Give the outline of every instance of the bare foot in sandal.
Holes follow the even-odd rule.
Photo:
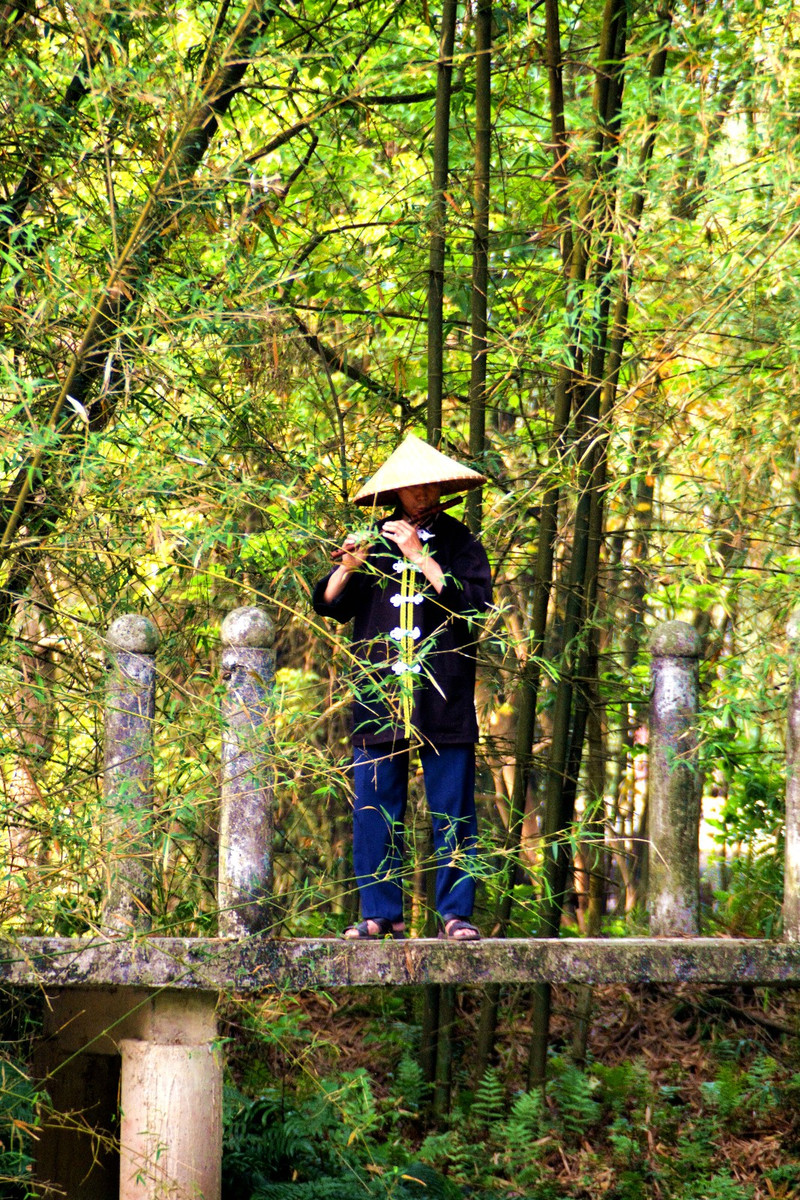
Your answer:
[[[365,918],[357,924],[346,929],[342,935],[345,940],[380,940],[388,937],[396,940],[405,939],[405,927],[403,922],[396,922],[383,918]]]
[[[479,940],[481,936],[479,930],[467,919],[455,916],[446,916],[444,920],[444,928],[438,936],[447,940],[468,941]]]

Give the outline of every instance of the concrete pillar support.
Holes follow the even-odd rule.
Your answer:
[[[120,1043],[122,1059],[120,1098],[121,1117],[120,1140],[120,1200],[220,1200],[222,1140],[222,1064],[220,1051],[210,1042],[170,1044],[127,1038]]]
[[[229,613],[220,629],[223,643],[222,676],[226,686],[223,708],[222,786],[220,827],[218,904],[220,936],[241,938],[266,930],[271,922],[270,899],[272,879],[272,787],[269,764],[270,727],[269,708],[274,669],[272,650],[275,629],[266,613],[257,607],[244,607]]]
[[[104,908],[104,923],[107,928],[121,932],[145,931],[150,928],[152,899],[153,729],[155,705],[155,653],[160,639],[155,625],[145,617],[130,614],[119,617],[112,623],[107,636],[109,663],[106,692],[104,785],[107,819],[108,888]]]
[[[790,661],[790,681],[787,718],[786,753],[785,868],[784,879],[783,934],[785,941],[800,942],[800,608],[792,614],[787,630]]]
[[[222,1061],[216,1047],[216,992],[121,987],[68,989],[49,995],[42,1037],[35,1056],[35,1076],[44,1082],[53,1106],[36,1141],[36,1177],[44,1195],[63,1196],[71,1200],[161,1200],[168,1197],[172,1200],[218,1200],[222,1135]]]
[[[651,639],[652,694],[650,715],[649,816],[650,844],[648,904],[651,934],[665,936],[699,933],[699,833],[701,794],[697,752],[698,666],[701,639],[692,626],[680,621],[661,623]]]

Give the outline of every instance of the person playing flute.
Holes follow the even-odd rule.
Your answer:
[[[418,748],[432,821],[436,871],[435,901],[443,938],[472,941],[481,935],[473,923],[477,829],[474,793],[477,726],[474,701],[477,638],[483,615],[491,603],[491,572],[484,548],[464,525],[440,509],[440,496],[484,485],[485,477],[448,457],[420,439],[410,434],[354,498],[359,505],[391,505],[395,511],[377,523],[369,544],[345,538],[338,565],[316,585],[312,602],[316,613],[343,623],[354,621],[352,653],[359,666],[356,672],[352,731],[354,771],[353,859],[363,919],[343,933],[348,940],[405,937],[401,880],[403,835],[411,748]]]

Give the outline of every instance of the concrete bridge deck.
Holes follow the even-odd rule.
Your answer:
[[[48,989],[127,987],[212,992],[256,993],[273,989],[288,991],[317,988],[434,984],[479,986],[490,983],[706,983],[745,982],[755,984],[800,983],[800,943],[728,938],[526,939],[485,940],[461,944],[430,939],[352,943],[339,939],[273,939],[260,935],[245,940],[154,937],[123,938],[100,935],[90,938],[23,937],[16,941],[0,943],[0,985]]]

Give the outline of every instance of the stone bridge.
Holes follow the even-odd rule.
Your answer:
[[[358,943],[329,939],[275,939],[269,936],[272,847],[271,797],[263,764],[269,751],[272,628],[266,613],[251,607],[230,613],[223,624],[224,723],[218,895],[219,937],[203,939],[161,937],[151,934],[154,694],[157,633],[150,621],[138,616],[121,617],[110,628],[105,780],[108,840],[126,844],[126,857],[111,860],[102,932],[83,938],[25,937],[0,944],[0,978],[6,987],[41,990],[46,1023],[33,1068],[64,1120],[51,1120],[41,1131],[36,1150],[38,1183],[72,1200],[220,1199],[222,1068],[215,1013],[219,994],[433,984],[467,987],[501,983],[707,983],[798,984],[800,975],[800,793],[795,762],[800,746],[800,691],[794,686],[790,695],[787,780],[786,881],[783,941],[699,937],[698,839],[700,800],[696,767],[698,637],[690,626],[674,621],[659,627],[651,643],[653,680],[650,732],[651,865],[648,903],[652,937],[615,939],[514,939],[459,943],[427,939]],[[122,1128],[112,1137],[113,1115],[119,1108]]]

